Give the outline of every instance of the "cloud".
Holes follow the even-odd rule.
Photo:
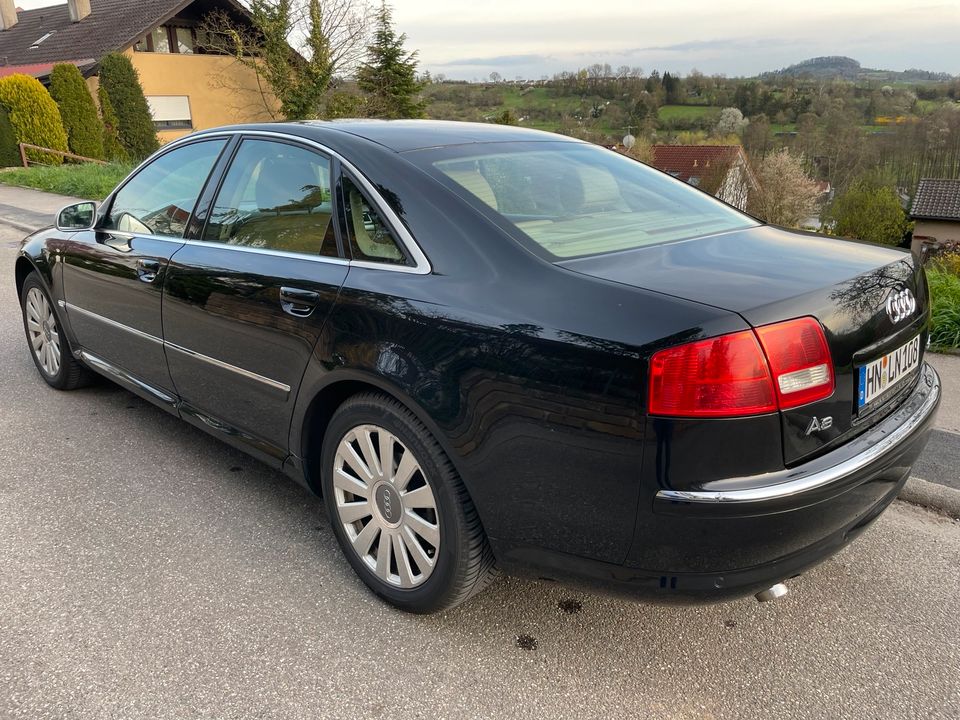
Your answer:
[[[797,41],[793,41],[780,38],[729,38],[723,39],[690,41],[667,45],[643,47],[625,51],[630,52],[691,52],[705,50],[731,50],[736,48],[743,49],[747,48],[758,49],[773,46],[782,46],[786,44],[796,44]]]
[[[509,66],[531,64],[549,62],[554,59],[549,55],[527,54],[522,54],[520,55],[503,55],[488,57],[460,59],[453,60],[441,63],[432,63],[438,66],[472,66],[476,67],[497,66]]]

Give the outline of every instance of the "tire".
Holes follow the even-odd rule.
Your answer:
[[[20,298],[24,329],[31,356],[42,378],[52,387],[62,390],[71,390],[89,384],[92,378],[90,371],[74,358],[69,342],[64,332],[54,304],[35,270],[26,277],[22,289]]]
[[[323,495],[329,519],[346,558],[365,584],[377,595],[397,608],[414,613],[429,613],[451,608],[478,593],[497,576],[494,558],[474,506],[457,472],[430,432],[407,408],[383,393],[364,393],[347,399],[333,415],[323,439],[321,478]],[[382,458],[390,457],[389,466]]]

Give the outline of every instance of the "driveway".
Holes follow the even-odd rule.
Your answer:
[[[507,579],[453,612],[427,617],[403,615],[372,598],[342,559],[320,501],[275,472],[109,383],[70,393],[52,391],[39,379],[27,353],[12,281],[13,246],[19,234],[0,230],[0,518],[0,718],[44,718],[634,718],[957,718],[960,705],[960,598],[960,523],[899,502],[853,545],[790,585],[791,593],[779,602],[761,605],[748,599],[708,607],[676,608],[637,604],[546,583]]]

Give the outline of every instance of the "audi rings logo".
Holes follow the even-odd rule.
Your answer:
[[[904,288],[898,291],[891,291],[886,300],[886,311],[891,321],[895,324],[911,316],[916,308],[916,301],[913,294],[909,288]]]

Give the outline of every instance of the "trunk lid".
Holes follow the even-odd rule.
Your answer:
[[[808,315],[816,317],[823,325],[832,356],[836,386],[830,398],[781,412],[784,458],[787,466],[806,460],[856,436],[886,416],[915,384],[926,343],[928,307],[926,282],[909,253],[868,244],[762,226],[746,230],[558,263],[567,269],[603,279],[652,290],[736,312],[754,327]],[[859,408],[860,367],[880,359],[919,336],[918,367],[863,408]],[[887,310],[888,297],[906,290],[915,300],[915,306],[903,305],[892,316]]]

